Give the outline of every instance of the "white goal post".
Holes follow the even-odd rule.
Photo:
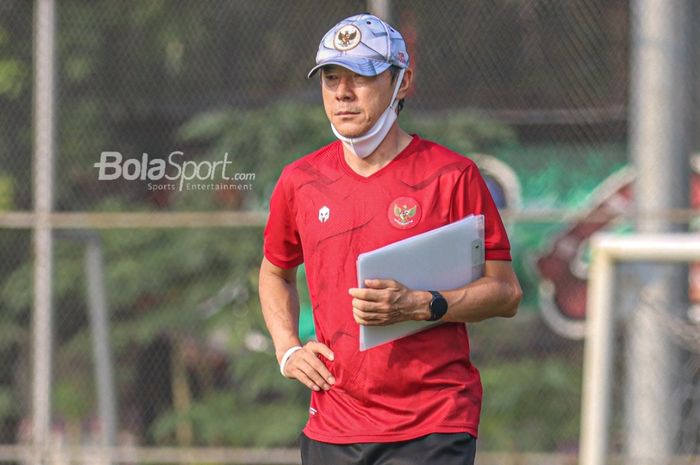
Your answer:
[[[615,263],[648,261],[659,262],[689,262],[700,261],[700,234],[683,233],[616,235],[609,233],[597,233],[591,240],[591,261],[588,280],[586,333],[584,353],[580,448],[579,465],[606,465],[608,457],[609,426],[612,389],[612,368],[614,356],[614,329],[615,313],[613,307],[614,292],[616,288],[615,279]]]

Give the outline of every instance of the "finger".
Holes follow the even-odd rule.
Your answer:
[[[335,384],[335,379],[324,363],[320,360],[316,354],[319,353],[332,362],[334,358],[334,354],[326,345],[321,343],[312,341],[312,342],[307,343],[306,347],[309,351],[298,351],[301,352],[311,353],[309,357],[304,357],[304,360],[325,379],[325,381],[331,385]]]
[[[353,313],[356,318],[356,322],[358,318],[365,323],[376,323],[377,321],[381,321],[385,319],[386,315],[381,313],[373,312],[368,312],[357,308],[353,308]]]
[[[325,365],[325,364],[320,361],[317,356],[313,355],[303,359],[306,364],[315,372],[319,374],[322,378],[324,383],[327,383],[331,385],[335,383],[335,379],[332,374]],[[310,375],[310,371],[304,371],[309,375]]]
[[[349,287],[348,292],[352,297],[356,297],[361,298],[364,294],[363,289],[361,288],[350,288]]]
[[[360,317],[356,315],[354,315],[355,322],[360,325],[365,326],[382,326],[387,324],[388,323],[373,321],[375,320],[367,320]]]
[[[305,350],[297,351],[298,355],[288,367],[285,367],[285,371],[294,375],[294,377],[304,382],[310,388],[316,390],[314,386],[318,388],[330,389],[330,385],[322,376],[319,372],[320,369],[327,371],[323,365],[315,354]]]
[[[297,367],[295,367],[292,374],[294,377],[296,379],[309,388],[315,391],[320,391],[321,388],[315,383],[312,380],[304,371]]]
[[[365,320],[355,315],[354,318],[355,322],[360,325],[365,326],[370,326],[370,324]]]
[[[309,341],[304,347],[316,354],[320,354],[332,362],[334,359],[334,355],[332,351],[329,347],[322,343],[313,341]]]
[[[317,367],[313,365],[307,360],[305,360],[301,363],[305,363],[306,366],[300,367],[304,373],[315,385],[327,390],[331,389],[331,384],[327,380],[317,369]]]
[[[370,312],[374,312],[381,311],[382,306],[379,302],[369,301],[356,298],[352,300],[352,304],[353,308],[356,308],[365,311]]]
[[[395,287],[399,287],[399,283],[392,279],[365,279],[365,286],[368,288],[377,289],[381,289]]]
[[[362,288],[349,288],[349,294],[355,298],[367,301],[379,301],[383,298],[384,292],[383,290],[372,289]]]

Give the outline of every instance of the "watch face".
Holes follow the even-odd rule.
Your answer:
[[[447,310],[447,302],[442,295],[436,292],[433,293],[433,298],[430,303],[431,317],[431,321],[437,320],[443,317]]]

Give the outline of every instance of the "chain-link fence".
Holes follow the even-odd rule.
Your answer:
[[[90,450],[109,431],[114,445],[113,462],[294,463],[293,446],[307,416],[308,394],[301,385],[281,379],[257,301],[257,278],[267,202],[282,166],[334,139],[322,109],[317,79],[306,80],[322,33],[342,18],[368,9],[367,2],[175,0],[140,2],[56,0],[56,121],[54,249],[51,433],[58,459],[91,462]],[[479,442],[481,463],[569,463],[578,452],[588,240],[596,230],[629,230],[634,173],[628,168],[627,144],[631,8],[628,0],[483,0],[465,2],[408,0],[389,2],[392,22],[405,36],[417,80],[399,120],[407,128],[476,159],[508,223],[516,269],[526,295],[517,318],[470,325],[474,362],[481,370],[485,394]],[[33,283],[33,102],[35,1],[5,0],[0,3],[0,374],[0,444],[27,445],[31,440]],[[697,455],[697,396],[691,403],[680,452]],[[302,284],[302,337],[313,337],[309,299]],[[697,358],[686,357],[683,372],[697,395]],[[0,461],[23,461],[25,449],[0,449]],[[238,455],[238,447],[270,449],[267,454]],[[700,22],[700,8],[693,2],[691,18]]]
[[[642,377],[641,384],[645,386],[644,392],[621,393],[622,401],[620,411],[628,417],[624,422],[621,429],[612,434],[617,441],[616,446],[622,451],[627,450],[622,445],[627,444],[634,438],[640,423],[650,424],[649,412],[648,408],[636,416],[647,415],[638,423],[629,413],[641,410],[637,404],[640,397],[658,394],[653,401],[670,407],[659,417],[654,416],[653,422],[670,430],[669,438],[670,448],[679,456],[692,463],[700,454],[700,332],[697,321],[687,319],[685,308],[661,298],[642,294],[639,299],[638,306],[634,308],[635,318],[655,327],[663,346],[662,350],[650,351],[647,366],[663,366],[662,371],[650,372],[650,376],[646,376],[643,367],[639,365],[637,357],[629,353],[634,327],[630,324],[625,324],[625,333],[620,341],[626,358],[622,380],[635,376]],[[630,386],[631,382],[620,382],[620,386]],[[658,379],[662,377],[666,379],[661,384]],[[667,388],[659,392],[658,387]],[[645,381],[651,378],[652,382]]]

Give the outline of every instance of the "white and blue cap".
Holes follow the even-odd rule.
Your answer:
[[[364,76],[377,76],[393,65],[403,69],[407,68],[409,64],[409,58],[404,40],[400,33],[391,26],[374,15],[368,14],[358,14],[342,20],[326,33],[321,41],[316,57],[316,65],[308,74],[309,79],[319,69],[327,65],[338,65]]]

